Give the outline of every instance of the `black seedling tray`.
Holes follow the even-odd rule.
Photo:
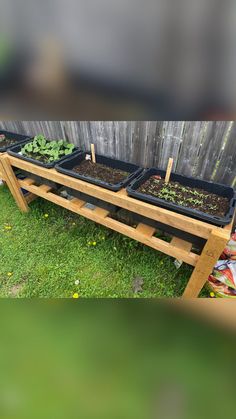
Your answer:
[[[222,226],[229,224],[232,220],[234,214],[236,203],[236,194],[232,187],[214,183],[180,175],[176,173],[171,173],[171,180],[178,182],[184,186],[202,189],[206,191],[229,199],[229,210],[224,217],[219,217],[204,213],[194,209],[188,208],[172,203],[166,201],[137,191],[138,188],[147,180],[152,176],[157,175],[165,178],[166,171],[155,168],[151,168],[145,170],[141,175],[137,177],[127,189],[128,195],[135,198],[176,212],[185,215],[190,216],[193,218],[201,220],[215,225]]]
[[[53,168],[55,165],[56,164],[68,158],[69,156],[64,156],[58,160],[50,163],[44,163],[38,160],[33,159],[23,155],[19,154],[21,150],[22,146],[28,143],[34,139],[28,139],[28,140],[23,143],[22,143],[19,145],[13,146],[8,148],[7,150],[8,154],[12,155],[13,156],[29,162],[42,167],[47,168]],[[74,151],[69,155],[71,156],[75,156],[76,155],[81,153],[82,152],[78,149],[80,148],[75,147]]]
[[[161,223],[158,221],[153,220],[138,214],[130,212],[130,217],[133,218],[134,222],[137,223],[141,223],[146,224],[156,229],[175,237],[177,237],[190,243],[191,243],[201,249],[203,248],[206,242],[206,240],[183,231],[175,228],[169,225]]]
[[[97,207],[103,208],[104,209],[112,213],[115,213],[120,208],[116,206],[107,202],[94,197],[81,192],[68,187],[64,187],[64,188],[68,193],[68,194],[72,196],[80,199]]]
[[[78,166],[81,162],[85,160],[86,155],[91,153],[84,152],[79,155],[73,156],[75,157],[70,157],[59,164],[55,165],[55,169],[60,172],[67,175],[102,187],[114,191],[118,191],[128,185],[143,169],[133,164],[128,163],[110,158],[99,155],[96,155],[96,162],[111,167],[111,168],[123,170],[130,173],[129,176],[119,183],[115,184],[108,183],[88,176],[81,175],[71,170],[76,166]]]
[[[16,142],[12,147],[17,145],[21,143],[23,143],[27,141],[25,140],[29,141],[31,140],[29,136],[10,132],[4,130],[0,130],[0,135],[2,135],[4,134],[7,138],[12,139],[18,140]],[[9,148],[12,146],[7,146],[5,147],[0,147],[0,152],[6,152],[8,148]]]

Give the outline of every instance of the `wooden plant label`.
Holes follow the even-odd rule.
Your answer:
[[[167,183],[168,185],[169,182],[172,169],[173,165],[173,158],[169,158],[167,169],[165,179],[165,183]]]
[[[93,163],[96,163],[95,149],[94,144],[91,144],[91,148],[92,160]]]

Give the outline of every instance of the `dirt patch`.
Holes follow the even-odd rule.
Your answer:
[[[24,283],[18,283],[20,284],[13,285],[10,290],[10,296],[13,297],[17,297],[21,290],[23,289]]]
[[[179,205],[183,207],[187,207],[193,209],[212,215],[222,217],[226,214],[229,209],[229,201],[228,199],[212,193],[210,193],[202,189],[197,188],[193,188],[182,185],[177,182],[170,182],[167,185],[164,180],[159,178],[158,176],[152,176],[144,183],[139,187],[137,191],[142,193],[148,195]]]
[[[119,183],[125,179],[130,175],[130,173],[123,171],[119,169],[112,168],[108,166],[98,163],[93,163],[89,160],[85,160],[78,165],[73,168],[73,171],[82,175],[91,177],[95,179],[101,180],[108,183],[115,184]]]
[[[8,138],[4,135],[0,135],[0,148],[7,147],[8,147],[17,143],[19,140],[14,139],[10,139]]]

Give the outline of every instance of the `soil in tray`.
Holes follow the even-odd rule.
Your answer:
[[[108,166],[98,163],[94,163],[88,160],[85,160],[77,166],[75,166],[72,170],[77,173],[81,175],[88,176],[95,179],[101,180],[107,183],[114,184],[120,183],[122,181],[130,175],[130,173],[123,171],[119,169],[112,168]]]
[[[12,145],[16,144],[19,140],[14,139],[10,139],[8,138],[4,135],[0,135],[0,148],[12,146]]]
[[[162,199],[168,202],[193,209],[212,215],[221,217],[225,215],[229,208],[229,201],[228,199],[201,189],[188,187],[181,184],[177,182],[169,182],[167,185],[164,180],[159,178],[158,176],[152,176],[144,183],[139,187],[137,191],[147,195],[150,195],[156,198]]]

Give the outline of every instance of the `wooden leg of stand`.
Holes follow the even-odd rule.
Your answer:
[[[19,208],[22,212],[28,212],[29,208],[21,190],[20,186],[16,177],[8,161],[7,156],[5,156],[0,159],[1,171],[3,172],[5,180]]]
[[[183,298],[194,298],[198,296],[201,290],[206,282],[221,254],[224,249],[227,242],[229,240],[230,234],[222,229],[214,229],[211,234],[207,242],[197,263],[183,294]]]

